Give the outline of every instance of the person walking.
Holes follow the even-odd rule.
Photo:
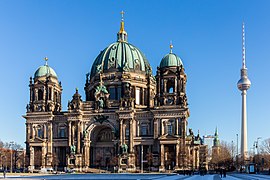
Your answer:
[[[220,169],[220,175],[222,179],[222,177],[223,171],[221,167]]]
[[[226,168],[224,168],[223,171],[223,177],[226,178]]]
[[[5,171],[4,169],[3,174],[4,180],[6,177],[6,169]]]

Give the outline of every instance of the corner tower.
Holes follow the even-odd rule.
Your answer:
[[[241,134],[241,155],[243,160],[246,160],[248,155],[247,140],[247,118],[246,101],[246,97],[247,91],[250,87],[251,83],[249,79],[248,78],[246,65],[245,52],[245,26],[243,22],[242,29],[242,62],[241,75],[241,79],[238,81],[237,86],[240,91],[242,91],[242,109]]]
[[[30,100],[27,106],[27,113],[23,116],[26,120],[26,156],[28,157],[29,171],[40,168],[51,168],[53,165],[53,136],[55,136],[55,130],[53,130],[53,122],[55,125],[55,117],[61,114],[61,101],[62,87],[54,70],[47,64],[48,58],[45,58],[45,65],[39,67],[34,74],[34,78],[30,77],[30,81],[29,85],[30,89]]]
[[[44,58],[45,62],[45,65],[39,67],[36,71],[34,75],[34,78],[30,77],[29,88],[30,86],[30,101],[28,105],[27,106],[27,112],[60,112],[61,110],[61,99],[62,89],[61,82],[58,81],[58,79],[57,75],[53,69],[48,65],[48,58],[46,57]]]
[[[157,67],[156,80],[157,85],[156,86],[155,107],[152,111],[154,115],[154,128],[156,129],[154,133],[154,138],[158,138],[157,139],[159,143],[160,165],[159,170],[164,172],[166,168],[167,161],[170,162],[170,166],[176,169],[182,169],[188,166],[189,162],[190,155],[191,149],[187,149],[187,144],[193,144],[194,136],[192,130],[190,130],[190,135],[191,136],[187,137],[187,126],[189,114],[189,110],[187,102],[186,89],[186,83],[187,77],[185,73],[183,64],[181,60],[173,51],[173,46],[174,45],[170,44],[170,52],[163,57],[160,63],[160,67]],[[194,152],[199,152],[195,150]]]
[[[157,84],[156,105],[158,106],[175,105],[179,105],[183,107],[187,107],[187,99],[185,91],[186,91],[186,85],[187,77],[184,71],[184,67],[182,62],[180,58],[174,53],[172,52],[173,46],[174,45],[170,44],[170,53],[164,56],[161,61],[160,65],[157,69],[157,73],[156,78]]]

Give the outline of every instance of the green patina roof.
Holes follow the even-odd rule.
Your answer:
[[[34,75],[34,78],[45,76],[52,76],[56,78],[57,78],[57,75],[53,69],[47,65],[43,65],[45,66],[40,66],[36,71]]]
[[[95,76],[95,74],[108,71],[110,69],[115,69],[115,71],[132,71],[141,72],[152,73],[150,65],[148,61],[142,52],[137,48],[133,45],[127,42],[123,41],[118,41],[110,45],[102,51],[100,53],[95,60],[92,66],[91,71],[91,77]]]
[[[181,60],[177,55],[173,53],[170,53],[166,55],[162,58],[160,65],[160,68],[166,67],[179,66],[183,65],[182,61]]]

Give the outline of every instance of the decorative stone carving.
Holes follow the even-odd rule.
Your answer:
[[[102,82],[100,82],[99,86],[96,87],[95,91],[96,107],[98,109],[102,109],[108,106],[108,102],[109,94],[106,87],[104,86]]]
[[[69,100],[68,105],[68,110],[77,110],[81,109],[81,107],[82,101],[81,96],[78,92],[78,90],[76,87],[76,91],[74,95],[73,94],[73,98],[71,102]]]
[[[71,145],[70,148],[70,153],[74,155],[76,152],[76,146],[75,145]]]
[[[121,147],[122,154],[127,154],[128,150],[128,148],[127,144],[123,144]]]

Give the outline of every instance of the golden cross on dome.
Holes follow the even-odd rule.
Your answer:
[[[170,53],[172,53],[173,45],[171,40],[170,43]]]
[[[124,21],[124,13],[126,13],[122,10],[120,13],[122,17],[122,21]]]
[[[48,57],[45,57],[44,59],[45,61],[46,66],[47,65]]]

